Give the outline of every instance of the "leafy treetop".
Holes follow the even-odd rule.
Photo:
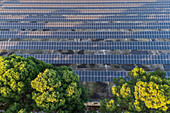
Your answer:
[[[160,71],[150,72],[146,73],[144,69],[137,67],[135,67],[132,71],[128,73],[128,77],[131,79],[129,81],[125,81],[125,80],[121,78],[117,79],[114,78],[114,85],[112,88],[112,93],[114,96],[114,98],[110,100],[108,99],[101,101],[101,105],[100,110],[102,112],[116,113],[121,112],[129,113],[133,112],[159,112],[161,113],[169,111],[170,107],[170,80],[169,78],[165,78],[165,73]]]

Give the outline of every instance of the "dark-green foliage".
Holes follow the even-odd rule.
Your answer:
[[[16,102],[12,104],[11,104],[7,110],[6,109],[6,113],[16,113],[20,111],[21,108],[22,110],[22,107],[20,103],[16,103]]]
[[[85,113],[98,113],[94,110],[89,110]]]

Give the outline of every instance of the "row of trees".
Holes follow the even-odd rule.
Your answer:
[[[82,86],[77,75],[73,72],[71,68],[63,66],[64,67],[55,67],[51,64],[47,64],[32,57],[25,58],[21,56],[12,55],[8,57],[0,57],[0,107],[6,111],[6,113],[28,113],[32,111],[43,111],[49,113],[53,112],[62,113],[79,113],[84,112],[84,102],[87,102],[88,96],[88,92],[86,88]],[[113,99],[106,99],[101,101],[101,105],[100,110],[101,113],[147,113],[158,113],[168,112],[170,109],[170,79],[165,77],[165,73],[160,71],[146,73],[144,69],[135,67],[132,71],[128,73],[128,78],[131,80],[127,81],[121,78],[117,79],[115,78],[113,79],[114,85],[112,88]]]

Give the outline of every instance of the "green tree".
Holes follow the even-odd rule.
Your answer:
[[[0,57],[0,100],[1,106],[6,112],[11,113],[16,113],[18,112],[23,113],[32,111],[34,109],[40,110],[44,110],[48,112],[54,110],[55,106],[53,105],[61,106],[56,103],[52,104],[51,108],[41,107],[36,100],[38,95],[41,95],[45,97],[48,97],[48,99],[43,100],[45,106],[45,103],[51,105],[47,102],[52,102],[56,100],[54,98],[59,99],[57,98],[61,97],[59,101],[60,101],[62,100],[62,95],[66,95],[61,92],[66,93],[72,91],[72,87],[74,87],[74,93],[70,93],[71,95],[65,99],[64,96],[63,97],[63,102],[59,103],[60,104],[64,103],[68,106],[67,104],[73,105],[74,106],[70,108],[68,107],[68,111],[72,108],[76,109],[75,108],[75,105],[80,101],[82,102],[81,103],[87,99],[86,94],[85,88],[81,86],[79,79],[77,75],[73,73],[72,69],[68,67],[59,67],[57,68],[50,64],[47,64],[32,57],[29,57],[25,58],[21,56],[12,55],[8,57]],[[43,86],[37,86],[36,82],[40,84],[37,85],[45,85]],[[74,104],[72,103],[72,99],[75,99]],[[78,110],[82,109],[82,105],[80,103],[81,107]],[[45,75],[42,78],[41,75]],[[76,86],[73,85],[76,84]],[[48,93],[49,97],[47,95]],[[61,109],[64,110],[66,109]]]
[[[43,73],[39,73],[39,74],[31,83],[32,88],[36,90],[31,94],[33,95],[32,99],[35,100],[36,105],[39,109],[44,111],[47,112],[67,113],[80,113],[84,108],[84,102],[88,101],[87,100],[87,92],[84,87],[80,84],[79,78],[70,68],[64,67],[60,67],[55,70],[51,69],[46,69]]]
[[[141,113],[145,112],[156,113],[162,113],[166,112],[170,110],[170,80],[169,78],[165,78],[165,73],[157,70],[158,71],[146,73],[144,69],[136,67],[132,70],[132,71],[128,73],[128,77],[131,80],[127,81],[126,81],[121,78],[118,79],[114,78],[113,83],[114,81],[114,85],[112,88],[112,93],[114,96],[114,98],[110,100],[108,99],[102,100],[101,103],[100,111],[106,113],[104,112],[115,113],[119,113],[123,112],[128,113],[140,112]]]
[[[27,106],[29,106],[31,101],[29,101],[31,97],[31,89],[32,89],[30,84],[33,79],[35,79],[35,78],[39,72],[43,71],[47,68],[52,68],[52,65],[44,63],[44,62],[36,60],[36,59],[32,57],[28,57],[27,59],[21,56],[12,55],[8,57],[0,57],[0,102],[3,103],[3,108],[6,110],[9,106],[15,102],[20,103],[20,104],[25,106],[30,109],[32,108]]]

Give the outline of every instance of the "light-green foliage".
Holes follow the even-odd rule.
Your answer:
[[[128,77],[131,79],[128,81],[126,81],[121,78],[112,80],[114,81],[114,85],[112,88],[112,93],[114,97],[114,98],[110,100],[106,99],[101,101],[101,105],[100,110],[101,112],[118,113],[124,112],[129,113],[139,112],[142,113],[146,112],[149,113],[154,113],[158,112],[163,113],[168,111],[169,113],[170,107],[170,80],[169,78],[165,78],[165,73],[160,71],[150,72],[146,74],[145,70],[141,68],[135,67],[132,71],[128,73]]]
[[[58,113],[63,112],[74,113],[82,111],[84,108],[84,102],[87,101],[87,98],[82,98],[83,94],[83,92],[86,92],[84,88],[81,85],[79,81],[79,78],[73,71],[66,67],[60,67],[55,70],[51,69],[46,69],[43,73],[39,73],[39,74],[31,83],[32,88],[36,90],[31,94],[33,95],[32,99],[35,100],[37,107],[44,111],[48,112],[52,112],[56,111]]]
[[[27,113],[25,109],[21,109],[18,113]]]

